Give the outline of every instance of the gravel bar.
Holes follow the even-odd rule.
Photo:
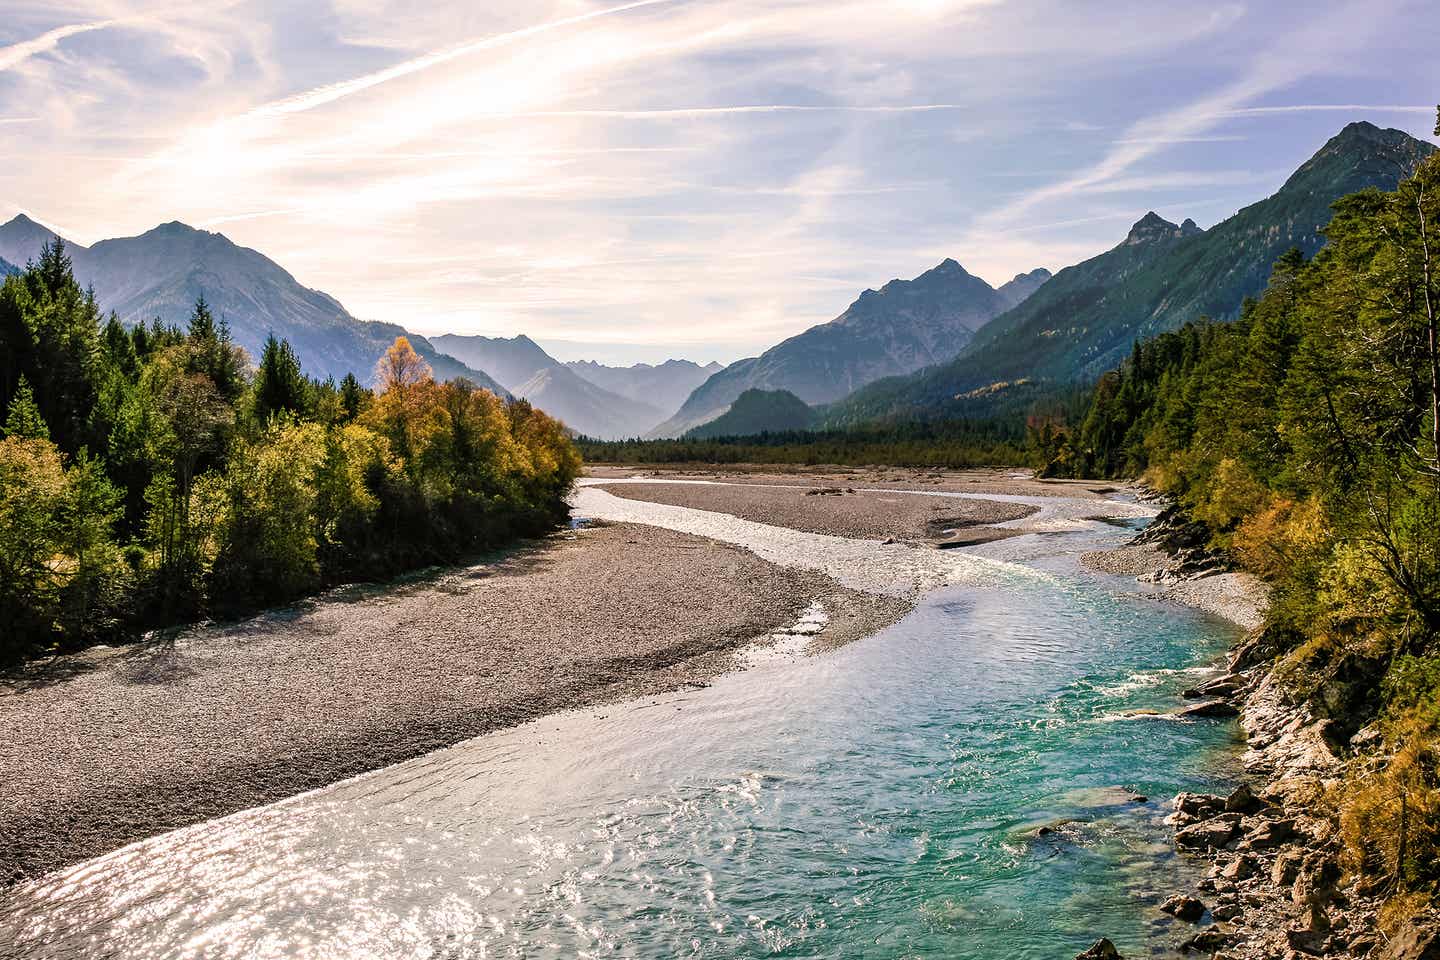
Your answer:
[[[483,563],[414,579],[401,586],[343,588],[306,603],[235,624],[198,627],[179,637],[49,660],[0,681],[0,879],[0,883],[35,876],[162,832],[277,800],[552,712],[700,684],[736,665],[736,651],[793,623],[818,599],[830,617],[814,647],[832,646],[871,634],[905,615],[909,603],[842,588],[822,574],[771,564],[740,548],[651,526],[614,524],[558,534]]]

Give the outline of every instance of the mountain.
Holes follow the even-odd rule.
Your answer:
[[[6,276],[20,272],[19,268],[0,257],[0,277]]]
[[[724,414],[687,432],[684,436],[688,439],[704,439],[720,437],[749,436],[762,433],[806,430],[814,425],[816,418],[813,410],[793,393],[785,390],[768,391],[751,388],[741,393]]]
[[[509,339],[445,334],[434,338],[434,345],[465,363],[485,370],[508,388],[512,389],[528,380],[541,370],[560,363],[524,334]]]
[[[665,411],[654,405],[609,391],[583,378],[568,366],[561,363],[524,335],[508,338],[450,335],[436,337],[435,344],[469,364],[483,366],[512,392],[559,419],[576,432],[601,439],[639,437],[665,417]]]
[[[607,366],[591,361],[572,361],[565,364],[584,379],[616,394],[659,407],[667,417],[676,412],[690,393],[712,375],[725,368],[715,361],[703,366],[688,360],[671,359],[657,365],[639,363],[626,367]]]
[[[1053,276],[1046,268],[1038,268],[1027,273],[1019,273],[1010,281],[996,289],[1007,309],[1013,308],[1030,297],[1046,282]]]
[[[1176,328],[1201,316],[1227,320],[1236,316],[1244,299],[1264,291],[1274,260],[1293,246],[1312,256],[1324,243],[1321,231],[1331,217],[1330,205],[1339,197],[1370,187],[1393,191],[1402,174],[1435,148],[1400,131],[1361,122],[1346,125],[1273,194],[1203,232],[1189,219],[1179,226],[1148,212],[1119,245],[1087,261],[1060,271],[1019,305],[992,320],[952,361],[917,373],[872,384],[829,409],[826,422],[836,426],[892,417],[986,415],[1041,383],[1081,383],[1117,366],[1137,340]]]
[[[357,320],[329,294],[301,286],[287,271],[257,251],[237,245],[224,236],[171,221],[138,236],[100,241],[89,248],[66,241],[78,282],[94,288],[101,307],[131,324],[158,317],[164,322],[183,326],[202,293],[215,314],[229,323],[234,339],[256,359],[269,333],[289,340],[308,375],[340,379],[350,371],[369,383],[376,362],[397,336],[407,336],[417,352],[430,364],[438,380],[461,377],[503,394],[503,388],[488,375],[436,350],[428,340],[397,325]],[[0,256],[21,264],[33,259],[55,234],[22,215],[0,227]]]
[[[656,436],[677,436],[723,413],[740,394],[750,388],[789,390],[809,405],[830,403],[875,380],[920,369],[953,358],[982,325],[1023,298],[1036,281],[1049,277],[1043,270],[1017,277],[1003,294],[969,273],[955,260],[949,259],[912,280],[892,280],[879,290],[866,290],[837,319],[811,328],[752,358],[742,360],[713,375],[691,394],[675,415],[652,433]]]
[[[0,227],[0,258],[16,267],[23,267],[32,259],[36,258],[44,244],[50,241],[56,235],[51,231],[22,213]]]

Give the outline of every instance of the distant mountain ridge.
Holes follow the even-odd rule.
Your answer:
[[[496,338],[447,334],[435,338],[435,344],[467,363],[489,370],[506,388],[554,416],[579,433],[600,439],[620,439],[640,436],[665,417],[667,412],[656,406],[609,391],[582,377],[567,365],[552,357],[530,338],[522,334],[512,338]]]
[[[879,290],[867,289],[838,317],[786,340],[755,358],[740,360],[711,377],[690,395],[677,413],[653,432],[653,436],[678,436],[723,413],[747,389],[789,390],[807,405],[828,404],[875,380],[920,369],[953,358],[987,321],[1025,299],[1050,278],[1043,268],[1018,276],[997,290],[968,272],[954,259],[948,259],[912,280],[891,280]]]
[[[1293,246],[1312,256],[1324,243],[1321,231],[1331,216],[1330,204],[1340,197],[1372,186],[1392,191],[1404,172],[1436,148],[1401,131],[1358,122],[1347,125],[1294,173],[1277,192],[1204,231],[1188,220],[1177,226],[1150,212],[1134,225],[1124,241],[1107,252],[1060,271],[1028,299],[988,323],[953,360],[929,369],[872,383],[827,410],[827,425],[847,426],[877,419],[990,415],[1013,395],[1042,382],[1081,383],[1117,366],[1137,340],[1173,329],[1202,316],[1225,320],[1236,316],[1244,298],[1264,290],[1274,261]]]
[[[667,417],[677,411],[691,392],[711,376],[725,368],[722,364],[712,362],[702,366],[690,360],[670,359],[658,365],[639,363],[626,367],[608,366],[592,361],[569,361],[565,365],[585,379],[616,394],[661,408]]]
[[[257,360],[264,340],[272,333],[289,341],[310,376],[340,378],[350,372],[366,383],[372,380],[374,364],[397,336],[406,336],[440,380],[462,377],[503,395],[505,389],[488,375],[436,350],[427,339],[394,324],[356,320],[329,294],[301,286],[288,271],[255,250],[236,245],[224,236],[170,221],[138,236],[100,241],[90,247],[65,241],[79,283],[93,287],[103,311],[113,311],[126,323],[149,322],[153,317],[182,326],[202,293],[215,314],[227,322],[236,341]],[[31,261],[56,234],[22,214],[0,227],[0,257],[19,264]]]

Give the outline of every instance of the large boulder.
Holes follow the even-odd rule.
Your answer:
[[[1195,898],[1182,895],[1177,895],[1169,898],[1159,907],[1162,911],[1183,921],[1193,923],[1199,921],[1207,911],[1203,902]]]
[[[1190,825],[1176,832],[1175,841],[1178,846],[1195,849],[1207,850],[1224,847],[1238,832],[1241,819],[1240,814],[1225,814]]]
[[[1440,924],[1410,921],[1396,933],[1379,956],[1383,960],[1440,960]]]
[[[1187,823],[1211,817],[1224,811],[1226,798],[1214,795],[1181,792],[1174,799],[1174,821],[1178,823]]]
[[[1224,808],[1226,812],[1248,813],[1256,808],[1260,802],[1249,785],[1241,784],[1225,800]]]

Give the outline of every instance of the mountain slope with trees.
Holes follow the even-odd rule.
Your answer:
[[[998,290],[966,271],[956,260],[948,259],[912,280],[892,280],[879,290],[867,290],[836,319],[809,329],[752,358],[741,360],[718,372],[695,390],[673,417],[654,431],[652,436],[677,436],[723,413],[745,389],[789,390],[810,406],[832,402],[872,381],[936,364],[953,357],[987,321],[1021,301],[1050,275],[1042,269],[1018,276]]]
[[[834,405],[828,422],[839,426],[888,417],[939,417],[985,415],[1036,392],[1039,384],[1089,383],[1125,358],[1135,340],[1171,330],[1201,316],[1227,320],[1236,316],[1245,298],[1263,292],[1271,263],[1292,246],[1312,256],[1324,242],[1320,231],[1330,219],[1330,204],[1341,197],[1369,187],[1389,190],[1435,148],[1400,131],[1360,122],[1347,125],[1288,179],[1278,192],[1203,232],[1190,221],[1178,227],[1150,213],[1134,226],[1124,242],[1103,254],[1061,271],[1028,300],[990,322],[954,360],[911,376],[880,381]]]
[[[768,433],[792,433],[809,430],[816,421],[815,411],[791,392],[783,390],[766,391],[752,388],[742,393],[724,414],[687,432],[684,439],[708,439],[722,437],[745,437]]]

